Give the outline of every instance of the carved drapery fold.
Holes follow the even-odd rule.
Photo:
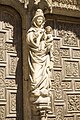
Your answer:
[[[32,24],[31,28],[28,30],[27,35],[27,40],[29,51],[28,60],[30,72],[29,71],[30,88],[30,95],[31,93],[30,99],[32,106],[32,110],[35,111],[34,106],[38,112],[39,111],[43,120],[44,114],[49,111],[51,107],[50,106],[50,102],[51,90],[50,92],[51,86],[51,81],[50,76],[51,72],[50,71],[52,66],[50,65],[53,63],[52,56],[52,52],[53,46],[52,48],[53,38],[53,31],[51,27],[49,26],[47,26],[44,30],[44,26],[45,18],[43,12],[41,9],[37,9],[37,10],[34,17],[33,16]]]

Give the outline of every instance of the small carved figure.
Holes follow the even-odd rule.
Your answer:
[[[47,43],[49,44],[50,40],[49,38],[49,42],[47,39],[48,35],[46,33],[44,28],[45,18],[42,10],[40,9],[39,8],[36,12],[34,17],[32,21],[32,26],[28,31],[27,36],[27,40],[29,48],[29,58],[28,60],[30,69],[30,73],[29,75],[31,83],[31,89],[33,96],[37,98],[35,102],[35,99],[34,102],[39,103],[48,103],[50,102],[49,91],[51,83],[49,78],[49,74],[50,58],[49,49],[49,45],[46,45]],[[51,40],[52,42],[52,37]]]
[[[48,74],[50,79],[52,79],[52,75],[53,63],[53,58],[54,60],[53,53],[53,30],[51,26],[47,26],[45,29],[46,33],[46,46],[50,56],[50,63],[49,70],[49,74]]]
[[[53,62],[53,30],[51,26],[47,26],[45,29],[46,31],[46,37],[47,35],[46,40],[46,44],[47,48],[50,53],[50,60],[51,62],[50,61],[50,66],[53,67],[53,64],[52,66]],[[52,62],[52,65],[51,63]]]

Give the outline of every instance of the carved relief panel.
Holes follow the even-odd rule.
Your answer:
[[[75,19],[69,18],[71,19],[67,18],[51,17],[50,15],[51,19],[47,19],[47,20],[46,26],[48,22],[52,20],[53,24],[52,25],[54,32],[53,46],[53,50],[54,62],[52,72],[52,78],[51,82],[52,86],[51,91],[52,92],[51,103],[52,110],[51,111],[48,115],[48,120],[79,120],[80,118],[80,22]],[[49,17],[50,16],[46,17],[49,18]]]
[[[75,10],[79,10],[80,11],[79,3],[78,0],[52,0],[53,7],[65,8],[68,9]]]
[[[19,92],[21,87],[20,88],[21,84],[21,65],[21,30],[20,26],[21,22],[20,17],[16,11],[11,8],[5,6],[1,6],[0,4],[0,120],[15,120],[17,119],[22,120],[21,115],[22,117],[22,111],[21,113],[20,111],[22,108],[21,104],[21,99],[20,94],[22,94],[23,93]],[[19,111],[19,108],[21,109]],[[19,107],[17,106],[21,106]]]

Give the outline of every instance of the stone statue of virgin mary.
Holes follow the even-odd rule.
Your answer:
[[[50,79],[49,78],[49,74],[50,58],[49,51],[46,44],[46,33],[44,27],[45,22],[45,18],[42,10],[41,9],[37,9],[37,10],[32,20],[32,25],[30,29],[28,30],[27,35],[27,39],[29,50],[29,55],[28,60],[30,71],[29,76],[31,84],[31,92],[33,95],[33,96],[37,98],[34,102],[38,103],[42,103],[47,102],[47,104],[50,100],[49,99],[49,91],[51,83]]]

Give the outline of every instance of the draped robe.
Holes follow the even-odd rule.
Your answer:
[[[34,94],[35,95],[40,96],[40,95],[44,96],[48,96],[49,92],[48,94],[49,91],[48,90],[50,87],[51,82],[50,84],[49,74],[50,58],[49,52],[48,54],[47,49],[46,42],[45,38],[46,40],[45,30],[42,28],[31,27],[28,31],[27,36],[27,40],[29,49],[29,53],[28,60],[30,71],[29,75],[31,83],[31,89]]]

